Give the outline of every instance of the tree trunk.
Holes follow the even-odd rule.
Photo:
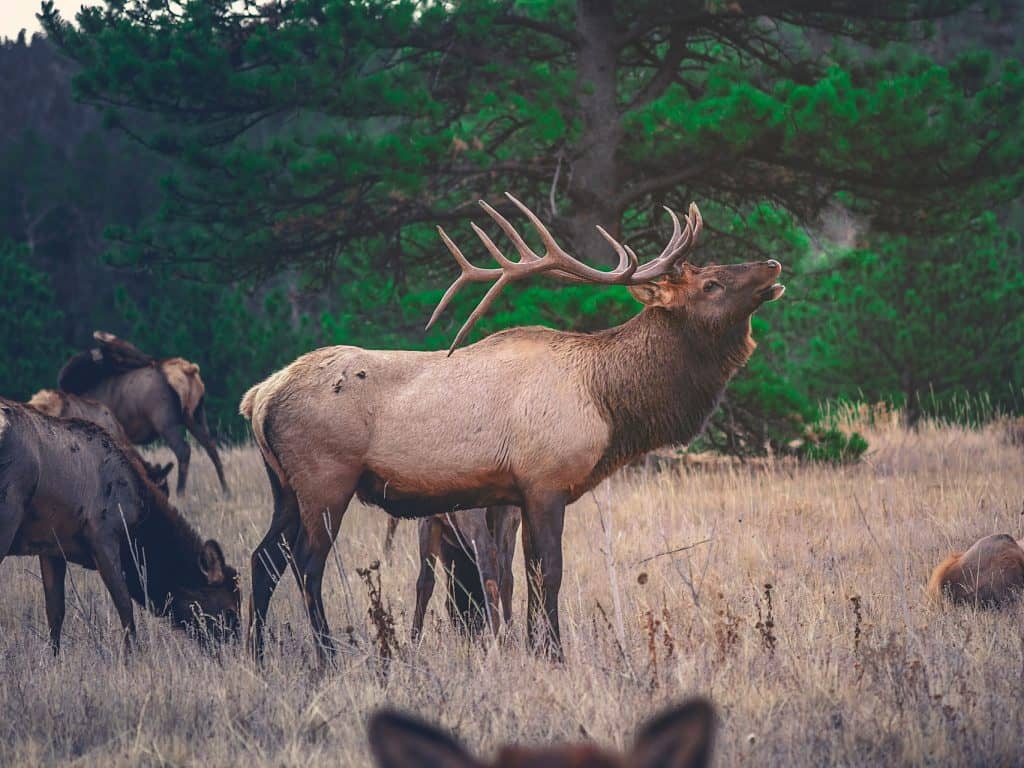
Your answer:
[[[576,256],[592,263],[615,264],[618,258],[595,228],[600,224],[614,236],[619,236],[621,212],[612,202],[619,186],[617,157],[623,134],[618,112],[617,85],[618,28],[615,21],[613,0],[577,0],[577,30],[581,38],[577,64],[577,94],[582,120],[582,133],[579,144],[579,153],[573,160],[571,183],[568,192],[572,206],[567,218],[568,229]]]
[[[905,398],[903,417],[903,423],[905,428],[909,430],[916,430],[921,417],[921,407],[918,389],[913,379],[909,373],[905,372],[901,378],[901,382]]]

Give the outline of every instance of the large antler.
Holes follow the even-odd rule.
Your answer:
[[[616,240],[602,227],[596,227],[620,257],[615,270],[604,272],[582,263],[563,250],[537,216],[518,199],[506,192],[506,197],[523,212],[537,231],[546,250],[543,256],[539,256],[530,249],[508,220],[483,200],[480,205],[512,241],[520,257],[519,261],[511,261],[505,257],[487,234],[474,223],[470,225],[500,267],[496,268],[480,268],[470,263],[442,228],[438,227],[439,235],[460,266],[461,274],[449,287],[434,311],[426,327],[430,329],[458,291],[467,283],[494,283],[463,325],[449,349],[449,355],[462,342],[475,323],[489,308],[506,285],[537,273],[546,272],[561,282],[609,285],[635,285],[648,282],[668,273],[695,246],[702,227],[702,219],[695,204],[691,203],[684,228],[675,213],[666,207],[673,223],[672,237],[659,256],[640,267],[634,250]]]

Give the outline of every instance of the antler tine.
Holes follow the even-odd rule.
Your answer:
[[[686,226],[681,226],[677,214],[669,208],[665,207],[673,222],[673,234],[660,255],[637,270],[630,284],[635,284],[650,281],[667,273],[681,257],[688,253],[694,246],[696,242],[695,234],[699,231],[702,221],[699,211],[695,204],[691,203],[686,219]]]
[[[631,264],[621,271],[617,269],[610,272],[605,272],[586,265],[565,252],[557,243],[547,228],[531,210],[507,191],[505,196],[521,210],[538,232],[546,249],[546,254],[541,260],[551,265],[548,270],[557,266],[556,272],[561,276],[566,275],[576,278],[582,278],[582,281],[606,285],[613,284],[625,284],[636,268]],[[613,247],[619,245],[613,241]],[[533,269],[528,268],[532,274]]]
[[[503,274],[487,292],[484,297],[463,324],[448,350],[449,357],[466,337],[479,318],[486,312],[503,289],[513,279],[507,274]]]
[[[473,282],[486,282],[502,273],[502,269],[487,269],[474,266],[464,256],[459,248],[449,237],[442,227],[438,226],[437,230],[441,238],[461,268],[461,275],[451,284],[438,304],[426,326],[426,330],[429,330],[447,307],[455,295],[465,284]]]
[[[695,203],[691,202],[688,214],[694,221],[692,240],[691,248],[696,246],[703,227],[703,219],[697,206]]]
[[[521,262],[539,261],[540,257],[531,250],[509,221],[495,209],[486,202],[480,199],[479,204],[500,227],[513,243],[521,258]],[[550,234],[546,232],[541,224],[538,230],[543,230],[542,235],[547,234],[550,239]],[[516,204],[523,208],[519,202],[506,193]],[[478,236],[481,233],[477,229]]]
[[[476,224],[471,225],[483,245],[498,264],[500,268],[480,268],[470,263],[442,228],[438,227],[440,237],[459,265],[461,273],[446,291],[427,324],[428,331],[448,306],[458,291],[467,283],[495,281],[462,326],[449,349],[449,355],[462,343],[480,317],[487,312],[506,285],[543,271],[559,281],[608,285],[634,285],[652,280],[667,273],[679,259],[693,248],[702,227],[702,220],[697,206],[691,203],[684,227],[675,213],[666,207],[673,224],[673,235],[659,256],[640,267],[637,255],[633,249],[615,239],[601,225],[596,228],[618,254],[618,265],[614,270],[606,272],[587,265],[572,256],[560,247],[548,229],[530,209],[507,191],[506,196],[527,218],[537,231],[546,250],[542,257],[533,252],[509,221],[493,207],[481,200],[480,205],[513,243],[520,256],[519,262],[506,257],[490,237]]]
[[[619,256],[619,261],[614,273],[621,273],[627,277],[632,276],[638,265],[638,260],[636,255],[629,247],[624,245],[614,238],[602,227],[599,224],[596,228],[603,237],[608,241]]]

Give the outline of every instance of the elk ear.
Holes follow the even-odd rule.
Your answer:
[[[657,281],[628,286],[628,288],[633,297],[646,306],[668,306],[672,298],[672,293],[664,281]]]
[[[476,760],[456,741],[448,734],[438,728],[403,714],[385,710],[371,716],[368,726],[368,737],[371,748],[379,768],[482,768],[482,764]]]
[[[170,462],[162,466],[158,465],[150,465],[151,469],[149,473],[151,479],[156,485],[166,479],[173,467],[173,463]]]
[[[220,544],[211,538],[204,543],[199,560],[199,566],[210,585],[224,583],[226,564]]]
[[[629,764],[642,768],[702,768],[709,765],[715,725],[715,714],[713,706],[706,699],[692,699],[677,707],[664,711],[646,723],[638,733]]]

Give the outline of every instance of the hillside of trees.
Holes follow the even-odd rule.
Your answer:
[[[244,388],[313,346],[336,343],[425,349],[445,347],[480,294],[467,291],[428,334],[422,327],[456,269],[434,230],[441,223],[479,264],[468,222],[486,223],[475,203],[512,191],[547,220],[566,249],[596,265],[615,258],[594,227],[600,224],[648,258],[661,249],[671,229],[663,208],[699,203],[707,225],[697,261],[721,263],[775,257],[786,266],[787,296],[754,318],[760,349],[731,389],[707,439],[744,453],[784,444],[818,419],[822,403],[839,398],[895,401],[906,406],[910,421],[968,395],[1008,411],[1021,408],[1024,377],[1024,252],[1020,241],[1024,80],[1019,43],[1024,3],[713,2],[658,3],[633,0],[426,3],[334,0],[187,4],[128,0],[86,10],[72,21],[43,6],[45,34],[0,45],[0,161],[6,183],[0,191],[0,288],[6,354],[0,362],[0,393],[20,400],[54,381],[63,358],[88,345],[94,327],[116,332],[156,355],[181,354],[201,364],[214,424],[225,439],[245,434],[235,407]],[[639,309],[624,289],[549,285],[540,280],[506,293],[472,338],[518,323],[591,330],[621,321]]]

